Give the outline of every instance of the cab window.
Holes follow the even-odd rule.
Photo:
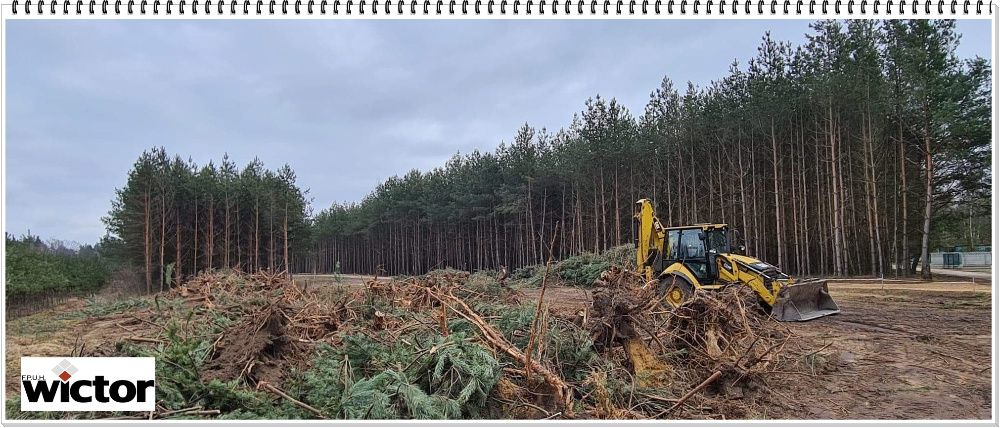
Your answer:
[[[679,237],[679,230],[669,230],[668,233],[667,246],[665,250],[665,259],[670,260],[677,259],[677,248]]]
[[[714,250],[718,253],[728,253],[730,252],[725,229],[714,229],[707,232],[706,237],[706,242],[708,250]]]
[[[680,239],[679,258],[684,259],[703,259],[705,256],[705,251],[704,242],[699,237],[700,229],[690,229],[682,231]]]

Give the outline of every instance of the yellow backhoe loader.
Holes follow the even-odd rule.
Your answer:
[[[680,306],[698,290],[710,290],[732,285],[749,286],[758,295],[763,306],[780,321],[803,321],[841,312],[838,306],[830,297],[826,281],[817,279],[797,280],[781,272],[777,267],[741,253],[745,252],[744,246],[738,243],[738,231],[725,224],[700,224],[678,227],[664,227],[657,218],[651,202],[647,198],[636,201],[634,218],[637,269],[650,281],[657,280],[657,295],[674,308]]]

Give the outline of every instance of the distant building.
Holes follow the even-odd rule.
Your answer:
[[[965,246],[959,246],[941,249],[942,250],[930,253],[930,263],[932,268],[964,268],[991,267],[992,258],[991,245],[978,245],[973,247]]]

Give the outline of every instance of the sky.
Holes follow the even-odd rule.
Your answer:
[[[389,176],[440,166],[456,152],[491,151],[502,141],[510,141],[523,123],[555,131],[567,125],[589,97],[615,98],[639,116],[650,94],[666,76],[683,89],[688,81],[702,86],[725,75],[734,59],[744,65],[754,54],[766,30],[777,40],[803,43],[810,20],[690,21],[356,21],[336,20],[124,21],[10,20],[6,22],[5,232],[17,235],[26,233],[80,243],[93,243],[105,234],[102,220],[133,163],[144,150],[158,146],[203,165],[227,154],[241,166],[258,156],[271,170],[287,163],[296,171],[299,185],[309,191],[316,212],[336,201],[358,201]],[[963,35],[958,57],[990,56],[990,21],[959,21],[958,29]]]

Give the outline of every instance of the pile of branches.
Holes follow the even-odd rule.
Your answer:
[[[730,417],[748,417],[757,413],[757,398],[767,401],[765,395],[757,392],[767,391],[767,379],[774,375],[783,361],[783,350],[791,335],[790,331],[767,313],[758,302],[759,298],[749,287],[733,284],[718,290],[698,291],[680,307],[673,308],[657,297],[654,286],[632,272],[612,269],[605,273],[596,285],[588,328],[592,334],[595,346],[608,356],[617,351],[625,354],[624,363],[640,385],[654,387],[656,394],[646,393],[647,403],[629,406],[646,417],[716,417],[721,414]]]
[[[356,305],[361,293],[347,293],[336,299],[321,299],[314,290],[307,293],[294,284],[287,274],[264,271],[250,274],[227,270],[203,272],[173,289],[151,296],[151,303],[140,308],[94,316],[90,321],[95,327],[109,329],[101,335],[104,341],[79,354],[94,356],[155,356],[158,364],[157,393],[161,414],[172,417],[207,416],[244,409],[251,402],[267,403],[255,391],[264,391],[276,397],[288,396],[278,386],[296,373],[309,369],[319,346],[337,344],[341,339],[340,334],[357,316]],[[189,412],[196,407],[201,413]]]
[[[97,316],[93,321],[113,326],[106,342],[90,350],[90,355],[130,355],[158,357],[158,395],[165,415],[190,417],[191,413],[176,411],[193,407],[210,408],[222,417],[311,418],[458,418],[481,417],[501,407],[489,399],[504,367],[468,323],[461,323],[443,296],[491,296],[504,301],[515,301],[517,294],[480,275],[448,270],[419,277],[368,281],[363,289],[336,286],[340,293],[315,287],[306,292],[281,273],[206,272],[169,291],[152,296],[149,307]]]
[[[787,328],[768,315],[759,304],[757,294],[747,286],[734,285],[715,292],[698,292],[691,301],[672,311],[665,321],[663,328],[675,348],[682,347],[699,351],[700,358],[690,358],[703,373],[716,370],[722,370],[725,378],[746,379],[752,377],[760,378],[780,363],[783,349],[791,336]]]
[[[660,304],[655,294],[655,287],[636,272],[626,270],[613,265],[594,282],[595,288],[592,293],[592,304],[586,327],[591,332],[595,346],[600,351],[616,346],[623,346],[627,341],[642,337],[641,329],[646,329],[645,334],[650,335],[654,334],[647,328],[654,320],[650,318],[652,310],[659,308]]]
[[[165,297],[179,297],[186,303],[185,307],[195,316],[225,319],[226,326],[215,337],[200,375],[202,381],[219,380],[238,380],[254,386],[262,381],[279,384],[290,367],[303,367],[309,360],[309,354],[317,343],[330,343],[336,340],[335,335],[345,324],[356,317],[348,299],[332,302],[321,302],[314,292],[308,293],[295,286],[289,277],[282,273],[262,271],[252,274],[243,274],[236,272],[206,272],[167,292]],[[204,318],[196,321],[194,325],[199,328],[214,321]]]
[[[171,290],[153,297],[153,305],[99,317],[126,332],[115,349],[98,348],[103,355],[154,355],[169,375],[157,376],[163,414],[181,416],[186,408],[218,410],[221,417],[314,418],[685,418],[736,417],[753,415],[746,398],[765,385],[768,373],[779,366],[787,332],[756,307],[755,296],[745,287],[729,287],[710,293],[699,292],[679,309],[662,306],[654,287],[634,272],[612,266],[596,279],[590,307],[582,308],[583,317],[564,318],[550,310],[549,296],[530,301],[492,272],[434,271],[426,275],[368,280],[363,287],[332,286],[302,290],[283,274],[267,272],[248,274],[228,271],[204,273]]]

